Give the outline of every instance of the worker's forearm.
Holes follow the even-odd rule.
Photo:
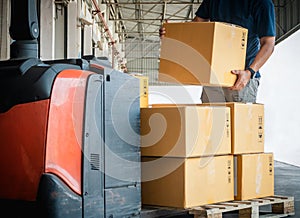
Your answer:
[[[253,70],[258,71],[265,63],[269,58],[273,52],[275,44],[275,37],[262,37],[260,41],[261,45],[260,49],[255,58],[253,62],[250,66]]]
[[[255,58],[253,62],[250,66],[253,70],[257,71],[261,68],[271,55],[274,49],[275,41],[275,37],[264,37],[260,39],[261,47]],[[231,72],[235,74],[239,77],[235,83],[230,89],[239,91],[243,89],[247,84],[249,81],[251,77],[251,72],[248,70],[234,70]]]

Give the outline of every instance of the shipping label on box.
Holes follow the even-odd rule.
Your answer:
[[[233,169],[233,155],[225,155],[223,156],[217,156],[194,158],[178,158],[166,157],[160,158],[142,157],[142,203],[146,205],[166,206],[180,208],[187,208],[220,202],[233,200],[234,196]]]
[[[162,39],[161,44],[159,70],[159,80],[166,82],[188,84],[199,84],[209,86],[232,86],[236,80],[236,76],[230,72],[233,70],[241,70],[245,68],[245,62],[248,30],[244,28],[220,22],[189,22],[185,23],[167,23],[164,25],[166,29],[166,35]]]
[[[274,162],[273,153],[260,153],[256,154],[242,154],[234,156],[234,183],[235,200],[246,200],[254,198],[258,198],[272,196],[274,195]]]
[[[195,157],[212,155],[231,154],[231,134],[230,109],[227,107],[209,107],[189,106],[185,106],[166,106],[147,108],[141,108],[141,150],[142,156],[151,156],[190,157]]]

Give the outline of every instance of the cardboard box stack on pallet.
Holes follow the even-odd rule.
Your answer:
[[[225,103],[220,104],[180,105],[156,105],[141,109],[142,161],[142,204],[147,205],[165,206],[180,208],[190,208],[196,206],[234,200],[243,200],[274,195],[273,153],[264,153],[264,104]],[[174,23],[166,24],[167,34],[162,42],[159,77],[162,81],[196,84],[231,86],[235,80],[230,69],[244,69],[247,33],[246,29],[221,23],[210,22],[212,23]],[[190,47],[194,49],[187,49],[198,53],[197,57],[204,57],[205,61],[193,58],[187,55],[176,55],[176,50],[181,51]],[[189,31],[197,31],[197,34],[189,34]],[[202,41],[199,42],[199,34]],[[204,70],[199,73],[199,69]]]
[[[265,197],[274,195],[274,166],[273,153],[266,153],[264,150],[264,104],[229,103],[224,104],[229,107],[231,112],[231,125],[232,135],[231,139],[232,147],[232,153],[234,156],[234,168],[235,200],[245,200],[255,198]],[[212,105],[219,105],[217,104],[209,104]]]
[[[179,208],[187,208],[200,205],[223,201],[233,200],[234,187],[233,168],[233,156],[228,154],[231,154],[230,110],[226,107],[178,106],[163,106],[152,108],[144,108],[141,110],[142,160],[142,176],[144,181],[142,184],[142,204],[174,207]]]

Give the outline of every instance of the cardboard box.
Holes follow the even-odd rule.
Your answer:
[[[274,162],[272,153],[263,153],[259,154],[250,154],[234,155],[234,168],[235,190],[235,200],[246,200],[248,199],[265,197],[274,195]]]
[[[224,23],[218,22],[187,22],[185,23],[167,23],[163,25],[166,29],[166,34],[161,41],[161,45],[159,71],[159,81],[187,84],[199,84],[209,86],[232,86],[236,80],[236,75],[231,74],[231,70],[245,69],[245,62],[248,30],[247,29]]]
[[[149,80],[147,76],[145,76],[133,74],[133,76],[134,76],[140,79],[140,106],[141,108],[146,107],[150,106],[149,105],[148,95],[149,85]]]
[[[217,105],[222,106],[226,105],[226,106],[230,107],[231,115],[231,130],[232,138],[231,136],[232,150],[232,154],[257,153],[264,152],[264,105],[262,104],[241,103],[233,102],[227,103],[210,103],[202,104],[202,106],[209,106],[207,105],[215,106]]]
[[[218,156],[195,158],[170,158],[166,157],[158,159],[142,157],[142,161],[147,161],[142,163],[142,188],[142,204],[149,205],[166,206],[180,208],[188,208],[201,205],[233,200],[234,196],[233,171],[233,155],[227,155],[225,156]]]
[[[195,157],[211,155],[231,154],[231,140],[230,117],[230,109],[227,107],[201,107],[193,105],[195,106],[171,106],[151,108],[141,108],[141,152],[142,156],[157,156],[186,157]]]
[[[231,111],[231,121],[232,121],[231,125],[232,129],[231,128],[232,138],[232,154],[255,153],[264,152],[264,104],[255,104],[233,103],[227,103],[226,105],[230,107]]]

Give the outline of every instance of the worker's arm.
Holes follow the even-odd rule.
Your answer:
[[[208,22],[209,20],[210,19],[205,19],[197,16],[196,15],[192,21],[193,22]]]
[[[271,36],[265,36],[267,37],[262,37],[260,40],[260,45],[261,45],[260,49],[255,58],[253,62],[249,67],[250,67],[256,72],[262,67],[269,58],[273,52],[274,51],[275,41],[275,37]],[[251,77],[251,72],[248,70],[233,70],[232,73],[237,75],[238,76],[237,80],[234,85],[235,86],[230,87],[231,90],[241,90],[246,86],[249,81]]]
[[[197,16],[196,15],[192,21],[193,22],[205,22],[209,21],[209,19],[205,19]],[[165,28],[162,26],[159,30],[159,34],[160,38],[164,37],[166,32]]]

